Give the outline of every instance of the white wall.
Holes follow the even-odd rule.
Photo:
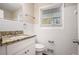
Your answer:
[[[34,31],[34,27],[33,22],[32,20],[34,19],[28,16],[25,16],[25,14],[27,14],[31,16],[35,15],[34,14],[34,5],[31,3],[26,3],[24,4],[23,5],[23,12],[24,18],[23,16],[24,24],[26,24],[24,27],[24,33],[29,35],[33,35]]]
[[[64,27],[63,29],[63,26],[60,30],[60,28],[51,27],[53,28],[41,28],[39,24],[39,9],[40,7],[46,5],[50,5],[48,4],[35,4],[34,9],[34,17],[35,15],[37,22],[36,20],[35,29],[35,33],[37,36],[38,41],[44,44],[48,47],[50,47],[49,42],[48,44],[48,40],[51,40],[55,42],[54,53],[57,54],[61,54],[59,55],[64,54],[72,54],[72,47],[73,49],[72,44],[73,39],[74,39],[78,38],[75,36],[77,36],[77,32],[76,28],[77,20],[75,20],[74,14],[73,10],[74,12],[75,6],[73,5],[74,6],[70,5],[72,6],[66,6],[64,9],[64,25],[63,23]]]
[[[23,20],[22,17],[23,17],[22,12],[22,8],[19,9],[15,11],[13,11],[13,19],[19,21]]]

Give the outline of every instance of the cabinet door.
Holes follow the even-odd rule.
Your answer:
[[[26,54],[31,55],[35,55],[35,44],[28,47],[28,53]]]
[[[25,44],[26,40],[25,42],[23,41],[19,42],[17,42],[7,46],[7,53],[8,55],[12,55],[23,49],[23,48],[27,46]]]
[[[33,43],[31,46],[30,44],[30,46],[25,48],[14,55],[35,55],[35,47]]]
[[[6,52],[6,46],[0,46],[0,55],[6,55],[7,50]]]
[[[20,51],[24,49],[24,48],[29,46],[30,45],[34,45],[35,41],[35,38],[31,38],[18,42],[12,44],[7,46],[7,54],[11,55],[15,54]]]
[[[15,54],[16,55],[28,55],[28,49],[26,48],[22,50]]]

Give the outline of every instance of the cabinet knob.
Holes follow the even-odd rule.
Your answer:
[[[28,50],[23,53],[27,54],[28,51],[29,53],[29,50]]]
[[[25,55],[27,53],[25,50]]]

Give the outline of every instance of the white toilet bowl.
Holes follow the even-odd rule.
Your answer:
[[[41,55],[42,55],[43,51],[45,50],[45,46],[42,44],[37,43],[36,45],[35,43],[35,48],[37,53]]]

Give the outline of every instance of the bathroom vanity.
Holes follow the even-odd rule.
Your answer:
[[[2,43],[0,45],[0,55],[35,55],[35,35],[30,36],[26,35],[22,35],[24,34],[16,36],[10,37],[3,37]]]

